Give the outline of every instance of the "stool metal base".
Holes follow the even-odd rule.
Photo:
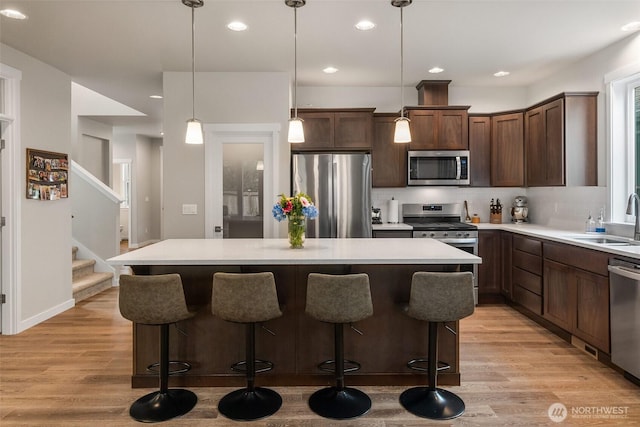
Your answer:
[[[193,392],[183,389],[170,389],[163,393],[159,391],[150,393],[138,399],[131,405],[129,413],[131,417],[140,422],[159,422],[168,420],[188,413],[197,404],[197,397]]]
[[[327,387],[313,393],[310,397],[308,403],[312,411],[325,418],[334,419],[349,419],[358,417],[367,413],[370,409],[372,405],[371,400],[368,395],[358,389],[347,387],[340,388],[334,387]]]
[[[270,416],[277,412],[282,404],[282,397],[272,389],[256,387],[252,390],[245,388],[236,390],[224,396],[218,403],[218,411],[226,417],[238,421],[247,421],[256,420]]]
[[[439,420],[446,420],[455,418],[461,416],[465,410],[465,405],[463,401],[460,397],[453,393],[443,389],[437,388],[435,390],[428,387],[415,387],[405,391],[401,394],[399,399],[401,404],[406,410],[415,415],[424,418]]]

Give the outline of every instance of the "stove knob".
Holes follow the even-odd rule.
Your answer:
[[[456,235],[456,237],[463,237],[463,233],[461,232],[457,232]]]
[[[435,233],[431,232],[433,233],[430,233],[430,237],[433,238],[435,237]]]
[[[424,233],[421,234],[423,235],[421,236],[426,238],[427,237],[427,233],[422,232]]]
[[[465,234],[464,232],[464,237],[469,237],[470,235],[469,231],[468,233],[467,231]]]
[[[444,232],[443,235],[443,237],[448,237],[448,232]]]

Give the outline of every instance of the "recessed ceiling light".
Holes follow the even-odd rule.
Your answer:
[[[640,30],[640,22],[638,21],[634,21],[636,22],[631,22],[621,27],[622,32],[623,31],[627,31],[628,32]]]
[[[336,73],[338,70],[337,68],[330,66],[329,66],[323,69],[324,74],[325,73],[330,74]]]
[[[443,72],[445,70],[442,68],[438,67],[434,67],[428,70],[429,73],[434,73],[434,74]]]
[[[27,19],[27,16],[21,12],[17,10],[11,9],[2,9],[4,10],[0,10],[0,14],[12,19],[16,19],[21,20]]]
[[[368,20],[360,20],[355,26],[358,30],[365,31],[371,30],[371,29],[375,28],[375,24],[372,22]]]
[[[499,71],[493,74],[495,75],[493,76],[498,77],[502,77],[507,76],[511,73],[507,71]]]
[[[227,28],[233,31],[244,31],[248,28],[247,25],[242,22],[238,21],[234,21],[227,24]]]
[[[163,99],[163,96],[161,95],[150,95],[149,97],[153,99]]]

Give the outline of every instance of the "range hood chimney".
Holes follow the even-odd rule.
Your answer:
[[[451,82],[451,80],[423,80],[415,87],[418,91],[418,105],[425,106],[445,106],[449,105],[448,96],[448,86]]]

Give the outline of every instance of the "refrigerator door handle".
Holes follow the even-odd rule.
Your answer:
[[[461,166],[461,158],[462,157],[458,156],[456,158],[456,180],[460,180],[461,176],[462,167]]]
[[[336,187],[337,177],[336,162],[332,157],[331,162],[331,185],[330,204],[329,211],[331,216],[330,221],[330,237],[334,238],[337,237],[338,230],[337,229],[337,223],[336,200],[336,194],[337,192]]]

